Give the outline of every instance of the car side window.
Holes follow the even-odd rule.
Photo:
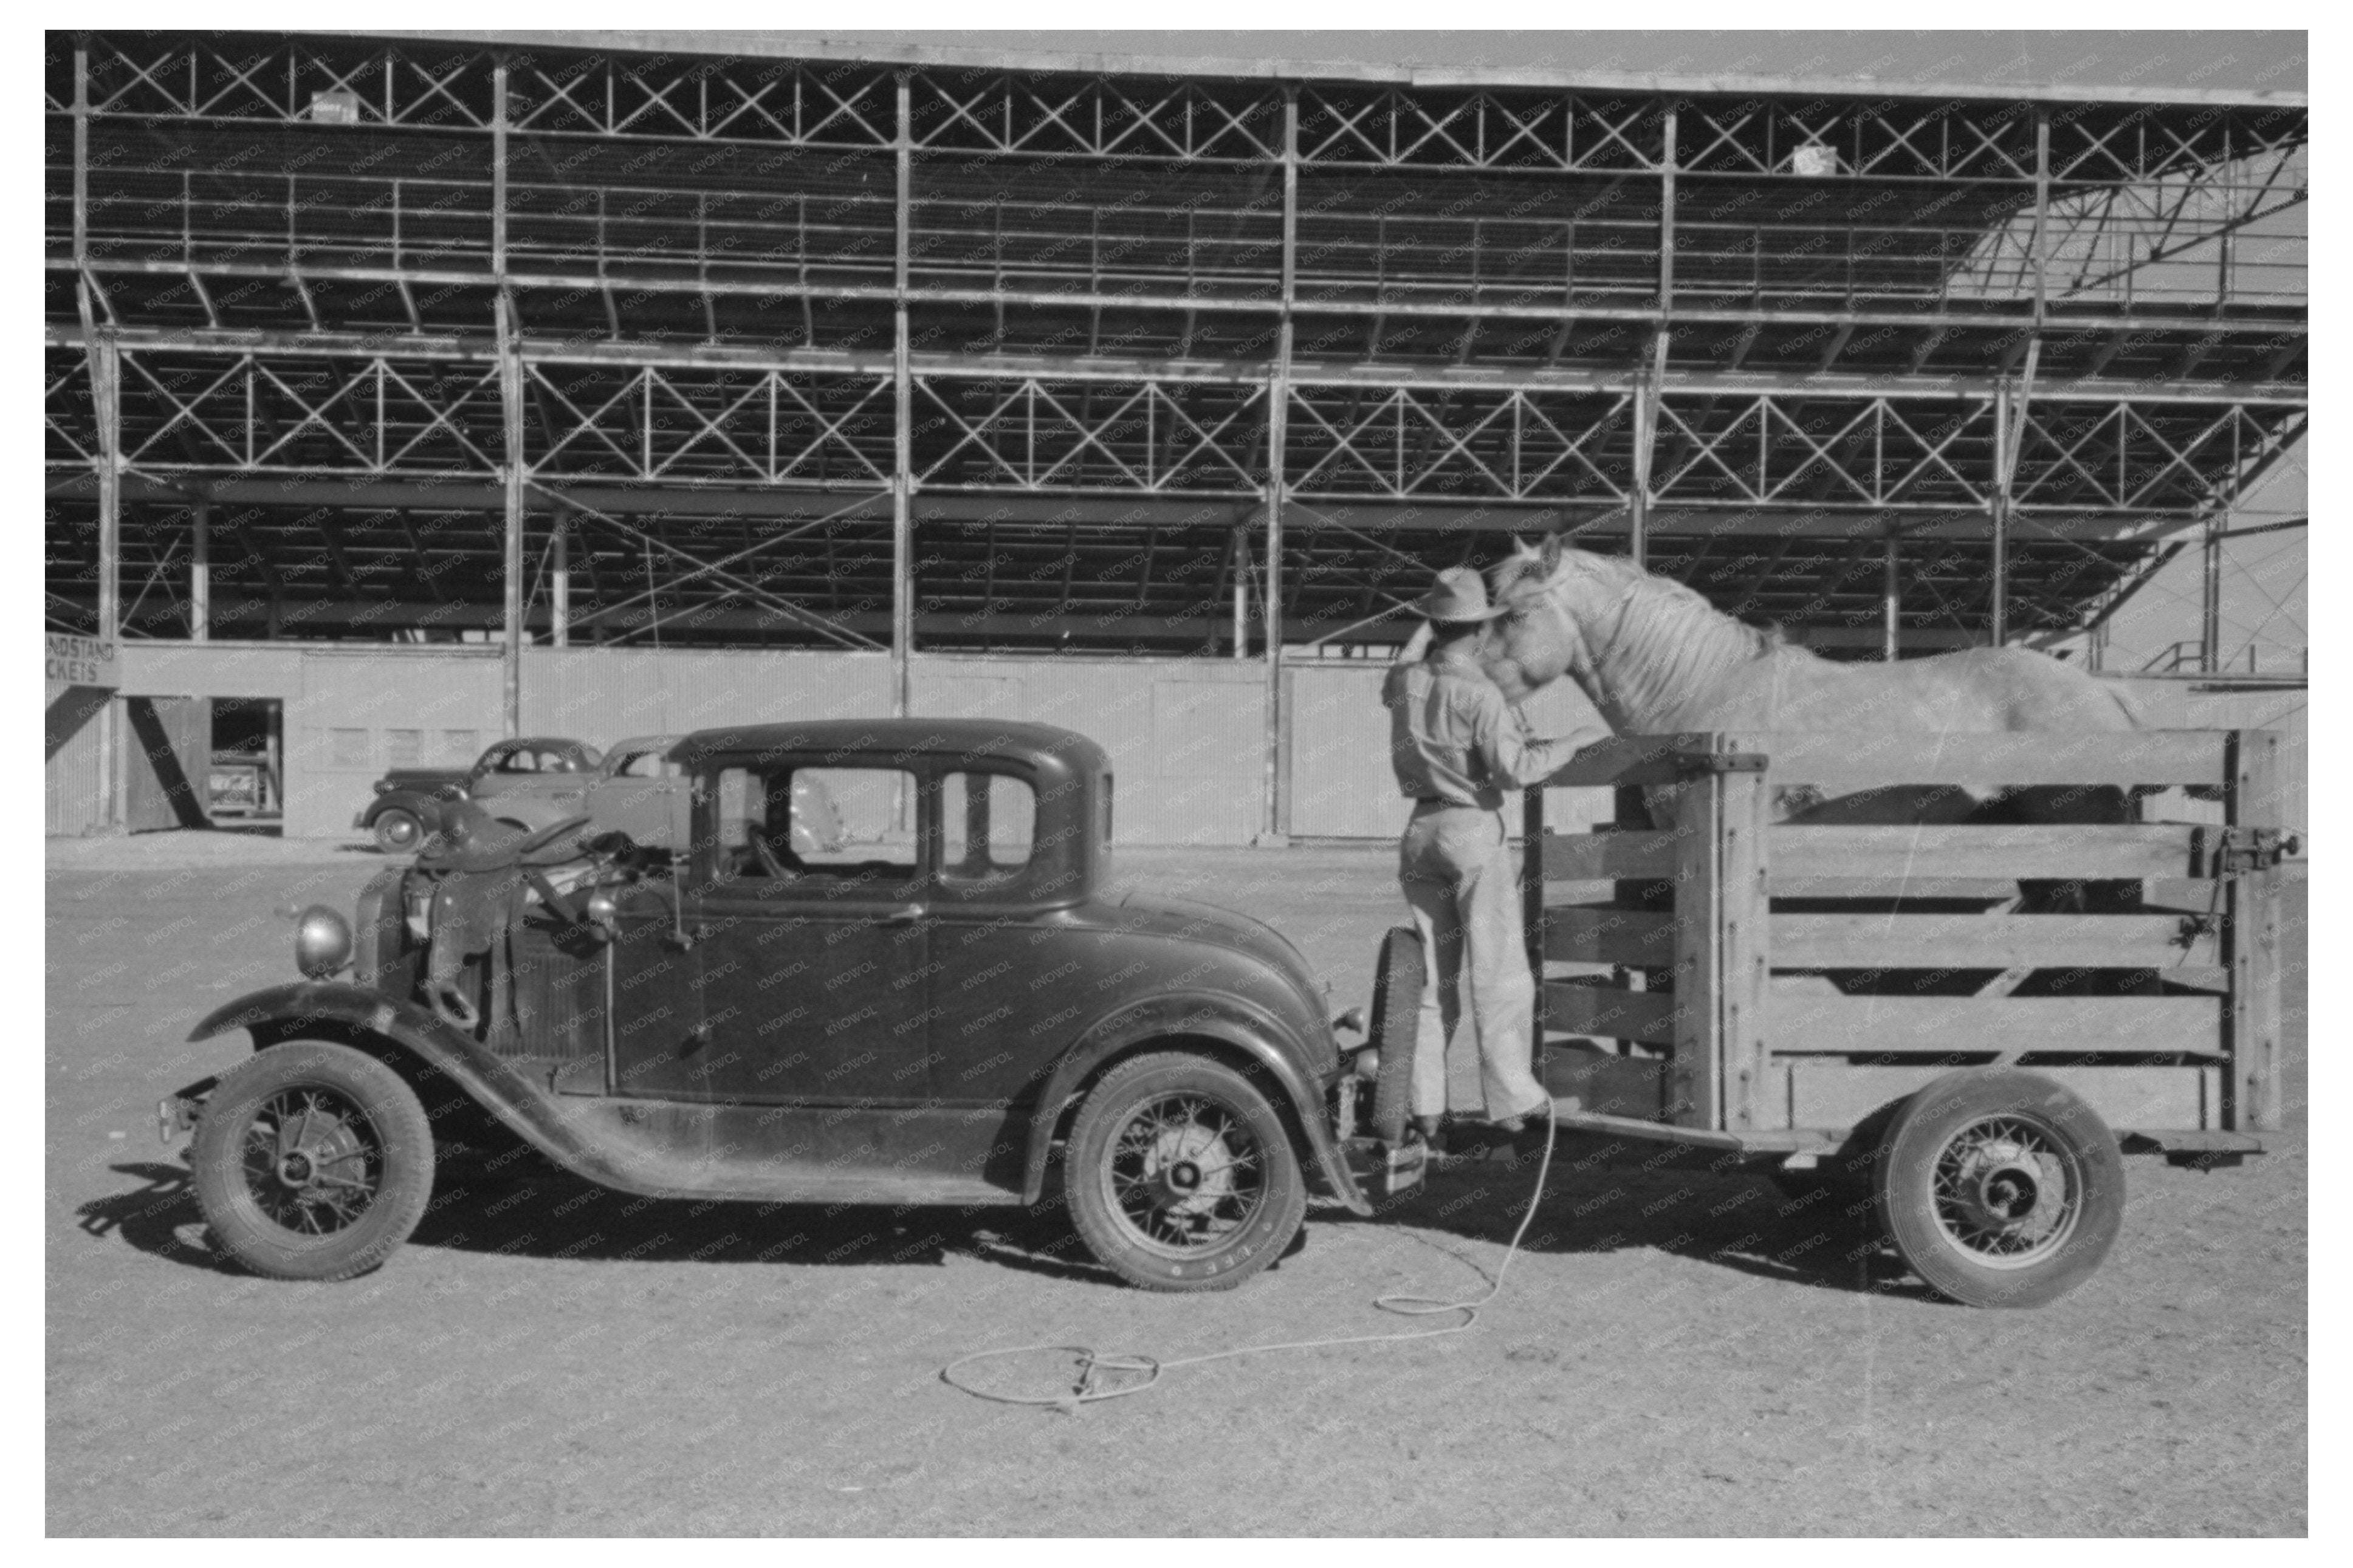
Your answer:
[[[534,754],[527,751],[516,751],[506,753],[496,760],[492,765],[494,771],[501,773],[527,773],[538,771],[538,763]]]
[[[615,776],[648,780],[675,776],[677,770],[676,764],[667,763],[659,751],[647,751],[630,754],[621,760],[614,771]]]
[[[915,825],[917,785],[913,773],[889,768],[787,766],[766,769],[725,768],[717,779],[717,827],[721,868],[727,877],[806,885],[833,894],[863,886],[892,889],[913,881],[921,871]]]
[[[943,777],[941,799],[941,879],[944,887],[976,887],[1013,882],[1029,868],[1035,847],[1037,807],[1035,790],[1027,781],[1003,773],[955,772]]]

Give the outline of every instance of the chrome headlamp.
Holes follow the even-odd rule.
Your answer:
[[[314,904],[304,909],[296,916],[295,955],[298,970],[311,980],[330,979],[352,962],[354,948],[353,933],[347,920],[333,908]]]

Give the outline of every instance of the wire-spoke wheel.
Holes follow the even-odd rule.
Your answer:
[[[338,1280],[375,1267],[414,1230],[430,1194],[433,1157],[429,1123],[411,1088],[385,1064],[351,1047],[322,1042],[290,1042],[263,1050],[224,1079],[205,1107],[191,1152],[193,1184],[212,1233],[227,1255],[259,1274],[290,1279]]]
[[[2099,1266],[2118,1232],[2124,1200],[2123,1165],[2114,1135],[2090,1108],[2063,1086],[2038,1074],[1989,1068],[1950,1074],[1918,1091],[1889,1128],[1880,1169],[1879,1204],[1889,1235],[1906,1260],[1936,1292],[1969,1306],[2041,1306],[2076,1287]]]
[[[1126,1280],[1151,1289],[1192,1290],[1229,1288],[1274,1261],[1295,1236],[1304,1214],[1304,1183],[1291,1140],[1274,1109],[1242,1074],[1220,1063],[1190,1054],[1163,1053],[1130,1059],[1108,1073],[1082,1102],[1070,1140],[1066,1180],[1075,1226],[1097,1258]]]

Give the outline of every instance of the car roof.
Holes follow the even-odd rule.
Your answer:
[[[623,753],[636,753],[649,751],[668,752],[685,737],[677,732],[630,737],[614,742],[605,749],[608,757]]]
[[[825,720],[716,728],[693,731],[671,750],[671,759],[688,763],[789,752],[900,752],[1021,758],[1051,769],[1057,764],[1082,775],[1108,771],[1108,757],[1095,742],[1078,732],[1050,724],[987,719],[906,719]]]
[[[586,751],[595,749],[586,742],[571,737],[516,737],[491,742],[488,750],[532,748]]]

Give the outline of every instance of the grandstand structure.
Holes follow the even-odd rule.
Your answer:
[[[1271,735],[1282,661],[1386,649],[1428,573],[1554,530],[1681,577],[1725,609],[1846,658],[2081,634],[2185,547],[2217,559],[2235,503],[2306,431],[2308,106],[2300,93],[1704,79],[1025,56],[698,35],[385,35],[50,33],[47,75],[47,602],[50,627],[128,639],[505,640],[512,724],[524,645],[864,649],[890,654],[902,706],[911,658],[948,652],[1231,655],[1266,661]]]

